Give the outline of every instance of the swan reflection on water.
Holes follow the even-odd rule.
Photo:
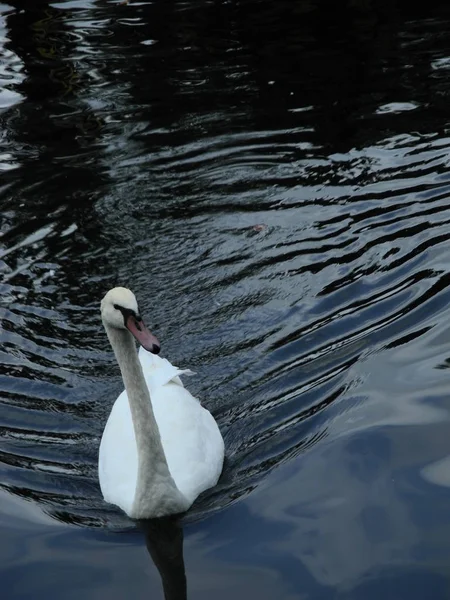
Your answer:
[[[165,600],[187,600],[187,587],[183,551],[183,529],[178,517],[171,516],[141,521],[138,523],[138,527],[144,532],[147,549],[152,559],[160,574],[164,593]]]

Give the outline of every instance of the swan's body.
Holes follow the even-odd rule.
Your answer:
[[[108,293],[102,303],[102,315],[104,324],[121,369],[125,388],[114,404],[103,433],[99,454],[99,474],[100,486],[105,500],[120,507],[132,518],[149,518],[182,512],[188,509],[200,493],[216,484],[222,471],[224,455],[224,442],[213,416],[183,386],[179,375],[191,372],[180,370],[169,362],[140,347],[138,357],[134,340],[127,328],[153,352],[159,352],[159,344],[148,332],[139,317],[134,296],[123,288],[116,288]],[[107,309],[108,294],[113,296],[111,306],[123,312],[123,322]],[[134,299],[135,307],[129,295]]]

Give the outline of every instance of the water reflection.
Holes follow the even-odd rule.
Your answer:
[[[146,546],[151,557],[160,574],[164,593],[165,600],[187,600],[187,590],[185,568],[183,553],[183,529],[179,522],[174,518],[163,518],[140,522],[140,527],[145,533]]]
[[[4,4],[0,4],[0,56],[1,60],[0,69],[0,115],[9,109],[10,110],[16,105],[23,101],[24,97],[18,90],[19,85],[24,80],[23,69],[23,64],[19,57],[9,46],[10,39],[7,24],[7,14],[10,8]],[[6,130],[3,130],[0,136],[1,143],[0,162],[0,171],[5,172],[18,167],[19,163],[17,158],[13,151],[13,144],[10,143]]]

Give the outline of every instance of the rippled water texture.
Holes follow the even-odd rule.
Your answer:
[[[341,3],[245,1],[207,2],[74,0],[51,3],[38,1],[0,3],[0,161],[1,251],[0,498],[2,600],[162,598],[161,583],[169,600],[184,600],[186,576],[189,599],[357,600],[447,598],[450,582],[450,331],[449,327],[450,155],[450,9],[423,7],[420,14],[399,3]],[[130,286],[169,360],[198,374],[184,382],[215,415],[226,441],[227,459],[221,483],[202,497],[181,523],[135,524],[101,498],[96,470],[99,441],[108,413],[123,384],[100,321],[99,300],[107,289],[118,284]]]

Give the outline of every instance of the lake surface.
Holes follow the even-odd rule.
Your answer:
[[[0,2],[0,198],[1,214],[0,575],[2,600],[111,600],[161,598],[180,600],[188,599],[331,600],[442,600],[450,593],[450,8],[427,4],[417,13],[400,3],[343,3],[251,1],[234,2],[69,0],[54,2]],[[99,300],[111,286],[132,287],[148,324],[161,341],[163,356],[198,373],[184,382],[215,415],[225,439],[227,460],[219,486],[203,495],[182,520],[136,524],[102,499],[97,478],[97,447],[111,406],[123,385],[99,317]]]

